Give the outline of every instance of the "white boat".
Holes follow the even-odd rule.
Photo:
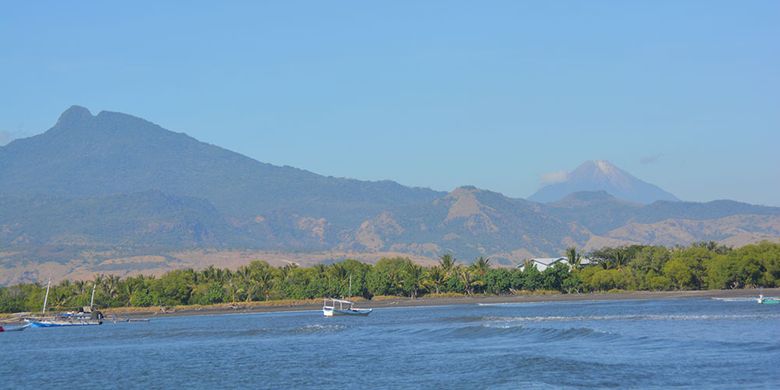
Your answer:
[[[342,316],[368,316],[374,309],[363,309],[355,308],[353,302],[349,301],[330,298],[324,298],[323,313],[325,317]]]
[[[771,297],[764,297],[761,293],[757,299],[757,303],[762,304],[780,304],[780,299]]]
[[[11,327],[5,327],[2,325],[0,325],[0,332],[22,331],[23,331],[27,328],[30,327],[30,324],[24,324],[26,325]]]

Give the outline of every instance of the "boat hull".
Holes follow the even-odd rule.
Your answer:
[[[343,316],[368,316],[374,309],[354,309],[350,310],[328,309],[323,309],[323,313],[326,317]]]
[[[99,321],[73,321],[75,322],[67,321],[32,321],[28,324],[32,327],[37,328],[61,327],[80,326],[100,325],[103,322]]]
[[[8,332],[19,331],[23,331],[32,325],[28,324],[25,324],[25,325],[13,327],[0,327],[0,331]]]

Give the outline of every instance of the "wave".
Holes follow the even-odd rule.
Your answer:
[[[714,300],[726,302],[755,302],[757,298],[755,297],[713,297],[710,299]]]
[[[291,329],[291,333],[301,334],[318,333],[329,333],[342,331],[348,328],[344,325],[336,324],[311,324]]]
[[[521,324],[512,324],[497,322],[486,322],[481,324],[458,326],[454,327],[409,329],[405,328],[387,329],[385,333],[404,335],[436,340],[486,338],[507,336],[529,338],[539,341],[552,341],[589,338],[595,338],[605,340],[619,338],[618,334],[600,331],[585,327],[562,328],[542,327],[528,327]]]
[[[776,319],[780,318],[780,314],[772,314],[758,313],[756,314],[743,314],[739,315],[723,314],[703,314],[699,315],[677,314],[639,314],[617,315],[598,315],[576,316],[526,316],[504,317],[483,317],[483,320],[488,321],[527,322],[562,322],[585,321],[700,321],[723,320],[745,320],[768,319]]]

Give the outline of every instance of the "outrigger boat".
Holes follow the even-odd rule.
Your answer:
[[[349,301],[330,298],[324,298],[323,313],[325,317],[342,316],[368,316],[374,309],[363,309],[355,308],[353,302]]]
[[[69,312],[59,313],[51,317],[45,317],[47,304],[51,281],[49,280],[44,301],[42,312],[42,317],[36,318],[26,318],[25,320],[29,326],[37,328],[46,327],[80,326],[97,325],[101,325],[104,317],[101,311],[94,310],[94,298],[96,285],[93,285],[90,307],[83,307],[79,312]]]
[[[780,299],[774,298],[767,298],[762,295],[761,293],[757,299],[757,303],[762,304],[780,304]]]

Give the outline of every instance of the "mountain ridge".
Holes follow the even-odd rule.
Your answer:
[[[185,265],[176,253],[199,251],[223,253],[255,252],[297,254],[298,258],[306,253],[350,253],[363,259],[378,253],[392,253],[431,259],[448,252],[464,260],[486,255],[499,265],[510,266],[530,257],[560,255],[567,246],[591,249],[605,243],[687,244],[694,240],[714,240],[737,245],[780,236],[780,209],[731,201],[700,203],[661,200],[648,203],[627,201],[603,190],[573,192],[553,202],[536,202],[466,185],[447,192],[404,186],[392,181],[366,181],[328,177],[297,168],[271,165],[163,128],[151,122],[125,114],[106,111],[93,115],[85,108],[76,105],[65,111],[48,132],[0,146],[0,284],[11,282],[46,263],[58,273],[110,269],[123,274],[143,271],[143,266],[129,261],[124,269],[116,258],[171,258],[171,264],[155,260],[155,270]],[[600,170],[611,171],[611,166],[595,167]]]

